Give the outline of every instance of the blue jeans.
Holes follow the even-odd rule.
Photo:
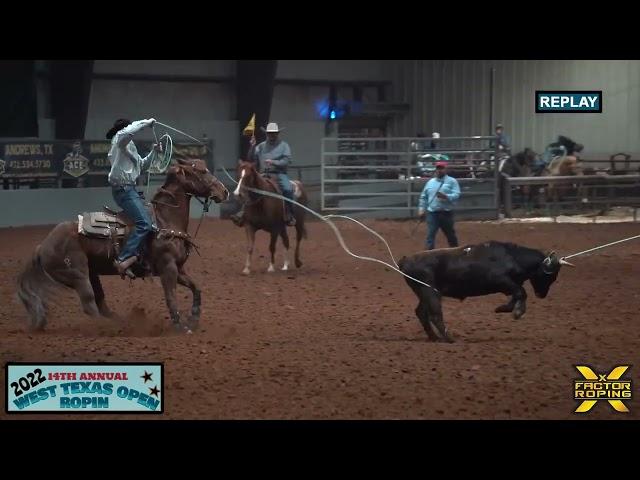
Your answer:
[[[426,241],[426,246],[429,251],[435,248],[435,241],[436,235],[439,229],[442,229],[448,241],[450,247],[458,247],[458,242],[454,228],[454,215],[452,211],[436,211],[434,212],[428,211],[426,220],[428,228],[428,231]]]
[[[112,186],[112,194],[116,203],[135,224],[135,228],[129,235],[124,246],[119,254],[118,261],[123,261],[130,257],[140,253],[140,248],[147,235],[154,230],[153,224],[141,198],[133,185],[120,187]]]
[[[283,173],[277,173],[276,176],[278,180],[279,185],[282,191],[285,196],[285,192],[288,194],[292,194],[293,192],[291,188],[290,180],[287,174]]]
[[[276,177],[283,196],[289,199],[293,200],[293,191],[291,187],[290,179],[286,173],[273,173]],[[293,204],[289,202],[284,202],[287,210],[288,214],[293,215]]]

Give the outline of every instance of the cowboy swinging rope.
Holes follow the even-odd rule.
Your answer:
[[[355,219],[342,215],[329,215],[323,216],[302,204],[275,193],[251,188],[247,188],[247,190],[260,194],[280,199],[294,204],[299,206],[326,223],[331,227],[344,251],[349,255],[355,258],[362,260],[370,261],[382,264],[408,278],[437,291],[434,287],[410,276],[399,270],[388,243],[381,235]],[[338,228],[329,218],[343,218],[354,222],[361,226],[382,240],[388,250],[395,267],[381,260],[375,258],[357,255],[350,251],[345,242]],[[568,264],[567,259],[631,240],[640,238],[640,235],[637,235],[596,247],[564,257],[560,259],[561,264]],[[200,143],[202,142],[188,134],[163,123],[157,122],[156,123],[179,133]],[[222,164],[220,167],[228,178],[237,185],[238,183],[227,171]]]

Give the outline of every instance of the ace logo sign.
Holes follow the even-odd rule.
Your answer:
[[[535,113],[602,113],[602,91],[536,91],[535,96]]]

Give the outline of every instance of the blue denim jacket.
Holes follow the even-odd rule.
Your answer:
[[[449,211],[460,197],[460,189],[459,184],[455,178],[445,175],[442,179],[435,177],[430,179],[426,184],[419,198],[419,210],[423,211],[427,210],[431,212],[438,211]],[[448,196],[448,200],[442,200],[436,196],[436,192],[442,193]]]
[[[275,145],[271,145],[266,141],[262,142],[256,146],[252,156],[254,161],[258,162],[258,163],[265,173],[277,173],[286,174],[288,165],[291,161],[291,150],[289,146],[286,142],[279,140]],[[267,166],[264,161],[268,159],[274,160],[271,166]]]

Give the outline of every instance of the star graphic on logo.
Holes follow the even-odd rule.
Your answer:
[[[159,391],[156,384],[156,386],[153,387],[155,388],[150,388],[149,386],[150,394],[150,395],[154,395],[158,398]]]
[[[140,377],[144,379],[144,383],[145,383],[152,380],[152,374],[148,373],[145,369],[145,374]]]

